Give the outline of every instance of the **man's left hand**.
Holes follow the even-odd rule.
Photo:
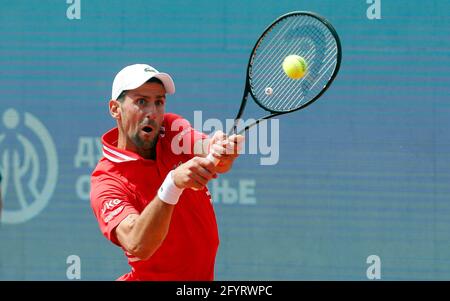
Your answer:
[[[220,160],[216,168],[216,173],[224,173],[230,170],[234,161],[239,155],[239,151],[241,150],[243,141],[244,141],[244,136],[235,134],[228,136],[221,132],[217,132],[213,137],[210,142],[210,151],[214,157]]]

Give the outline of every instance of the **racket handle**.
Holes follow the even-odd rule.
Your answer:
[[[213,156],[212,153],[209,153],[206,158],[208,159],[217,166],[220,160]]]

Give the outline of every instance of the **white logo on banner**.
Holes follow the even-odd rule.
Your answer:
[[[53,141],[47,129],[36,117],[29,113],[24,113],[23,120],[15,109],[10,108],[3,113],[2,122],[4,129],[0,134],[0,167],[2,175],[2,188],[4,205],[1,222],[11,224],[23,223],[38,215],[47,205],[55,189],[58,172],[57,152]]]

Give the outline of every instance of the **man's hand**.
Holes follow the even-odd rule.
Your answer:
[[[199,190],[204,188],[211,179],[216,177],[214,164],[210,160],[206,158],[199,157],[195,157],[190,160],[179,166],[174,170],[173,175],[173,179],[176,186],[180,188],[191,188],[195,190]]]
[[[219,131],[215,133],[210,142],[210,151],[214,157],[220,160],[218,164],[214,170],[219,173],[224,173],[230,170],[235,159],[239,156],[239,152],[242,146],[244,140],[244,136],[240,135],[232,135],[227,137],[223,132]]]

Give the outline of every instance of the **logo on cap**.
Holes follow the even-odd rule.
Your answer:
[[[143,70],[146,72],[156,72],[156,70],[148,67],[147,67]]]

